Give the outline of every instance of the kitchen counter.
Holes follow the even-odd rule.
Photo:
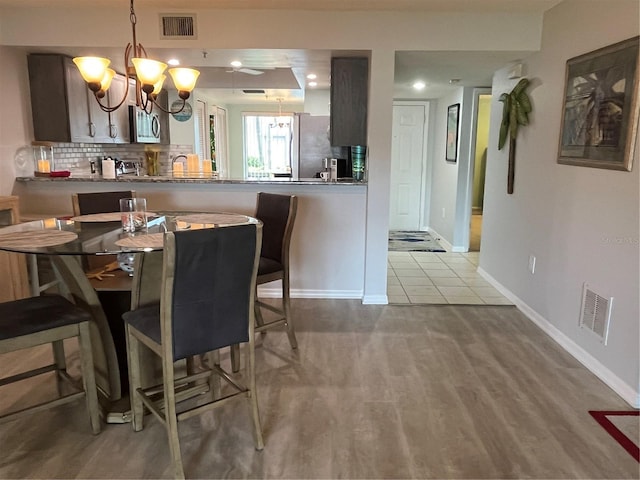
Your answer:
[[[290,247],[291,291],[293,297],[320,298],[362,298],[364,281],[367,184],[349,181],[329,182],[314,178],[298,180],[283,178],[254,181],[226,179],[221,180],[186,178],[121,176],[116,180],[104,180],[100,176],[90,177],[73,176],[68,178],[30,177],[17,178],[12,192],[20,197],[20,212],[23,217],[40,218],[73,214],[72,194],[111,191],[135,191],[136,196],[146,198],[148,211],[172,211],[230,212],[251,215],[255,212],[257,193],[264,192],[298,196],[298,209]],[[279,296],[281,292],[277,283],[260,286],[262,296]]]
[[[345,185],[361,186],[366,185],[366,182],[357,182],[350,178],[346,178],[326,181],[319,178],[304,178],[296,180],[289,178],[247,179],[228,179],[185,177],[121,175],[114,179],[104,179],[101,175],[81,176],[77,176],[73,175],[69,177],[17,177],[16,182],[96,182],[119,183],[155,183],[198,184],[239,184],[262,185]]]

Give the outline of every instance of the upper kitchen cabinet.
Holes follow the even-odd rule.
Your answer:
[[[63,55],[49,54],[33,54],[28,56],[29,77],[35,141],[44,141],[90,143],[128,143],[129,139],[127,102],[114,113],[109,114],[101,110],[92,93],[87,87],[72,59]],[[116,76],[112,84],[113,92],[108,93],[114,97],[112,104],[119,101],[124,94],[125,76]],[[107,102],[108,96],[102,101]]]
[[[121,143],[130,143],[129,110],[128,105],[135,105],[135,81],[122,75],[116,75],[113,79],[110,87],[107,92],[107,96],[103,101],[103,104],[107,104],[107,98],[110,105],[115,106],[122,100],[127,91],[127,98],[119,108],[113,112],[108,113],[108,134],[109,138],[106,142]],[[97,107],[99,112],[101,112],[97,103],[89,91],[89,101]],[[129,82],[128,93],[126,83]],[[89,90],[83,80],[86,90]]]
[[[330,136],[331,146],[367,145],[367,115],[368,93],[368,59],[357,57],[335,58],[331,60],[330,120]]]

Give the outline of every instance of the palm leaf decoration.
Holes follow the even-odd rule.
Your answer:
[[[529,124],[528,114],[532,111],[532,105],[529,97],[525,90],[529,86],[530,82],[527,78],[522,78],[510,93],[504,93],[500,96],[499,101],[503,102],[503,112],[498,143],[498,149],[500,150],[504,147],[508,135],[510,139],[509,150],[508,193],[513,193],[513,188],[515,168],[516,136],[517,137],[519,126]]]

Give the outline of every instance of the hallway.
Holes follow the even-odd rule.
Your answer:
[[[489,305],[509,305],[512,303],[485,280],[477,271],[479,252],[460,253],[404,252],[388,252],[387,296],[390,304],[450,304]]]

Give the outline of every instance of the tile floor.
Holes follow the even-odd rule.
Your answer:
[[[480,252],[458,253],[404,252],[388,252],[388,286],[387,291],[389,304],[441,304],[508,305],[513,304],[476,272]]]

